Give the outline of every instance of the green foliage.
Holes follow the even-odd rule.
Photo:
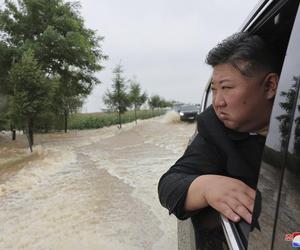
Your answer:
[[[136,79],[135,78],[132,80],[130,80],[131,84],[130,85],[129,98],[130,106],[133,106],[133,108],[135,112],[135,120],[137,124],[137,110],[139,110],[141,106],[142,105],[146,102],[147,98],[147,94],[144,92],[145,93],[141,93],[141,89],[140,85]]]
[[[114,112],[109,112],[105,113],[101,113],[83,114],[74,114],[70,116],[69,128],[72,129],[88,129],[101,128],[107,126],[115,125],[118,124],[118,113]],[[160,114],[162,113],[157,110],[153,112],[150,111],[152,110],[138,110],[137,113],[138,119],[146,119],[157,116],[162,115]],[[123,114],[123,123],[126,123],[131,122],[135,120],[135,116],[134,111],[128,111]]]
[[[22,128],[26,126],[29,119],[35,119],[38,114],[44,111],[49,108],[54,90],[54,86],[49,79],[46,78],[43,72],[34,58],[33,52],[29,50],[24,53],[22,59],[18,63],[14,64],[10,72],[10,76],[9,80],[11,87],[12,85],[13,93],[9,98],[9,115],[12,120]]]
[[[163,98],[158,95],[155,95],[151,96],[148,100],[149,107],[152,109],[159,108],[163,108],[170,107],[174,104],[173,103],[172,101],[167,101]]]
[[[8,106],[8,100],[6,96],[2,94],[0,94],[0,130],[4,130],[8,128],[8,118],[7,114]]]
[[[8,45],[4,42],[0,40],[0,93],[4,94],[8,94],[10,89],[10,87],[8,81],[8,76],[9,70],[11,66],[13,58],[13,49],[9,48]],[[1,35],[0,33],[0,37],[1,39]],[[1,23],[1,19],[0,21]]]
[[[91,77],[91,73],[99,70],[103,67],[97,62],[106,57],[102,53],[99,43],[104,37],[97,37],[95,31],[85,28],[83,19],[79,13],[80,4],[77,1],[72,3],[68,2],[65,3],[61,0],[49,0],[45,1],[39,0],[19,0],[17,5],[14,1],[5,0],[5,9],[0,12],[0,28],[6,35],[4,41],[11,46],[16,46],[22,50],[30,48],[34,50],[37,60],[46,71],[51,74],[66,72],[72,73],[79,78],[85,78],[90,83],[98,79]]]
[[[126,92],[127,87],[125,83],[125,79],[123,75],[123,71],[122,66],[119,64],[114,68],[113,73],[114,75],[112,88],[111,92],[108,88],[103,98],[104,103],[106,104],[109,109],[109,110],[119,112],[117,113],[123,114],[127,109],[130,103],[128,94]]]
[[[8,73],[14,63],[19,63],[27,51],[32,51],[43,75],[47,77],[54,85],[58,85],[56,91],[55,100],[52,100],[52,112],[55,114],[64,114],[66,119],[68,114],[79,107],[82,103],[82,101],[92,90],[95,85],[101,82],[95,77],[94,73],[102,69],[101,62],[107,58],[103,53],[100,44],[104,37],[97,36],[95,31],[85,27],[84,21],[79,12],[80,4],[77,2],[65,2],[62,0],[18,0],[17,2],[12,0],[5,0],[4,6],[0,10],[0,92],[10,95],[11,103],[26,102],[23,95],[16,92],[9,79]],[[11,107],[12,110],[19,107]]]
[[[104,103],[106,104],[110,111],[114,111],[118,112],[119,129],[122,125],[121,115],[127,111],[127,109],[130,105],[129,97],[126,91],[127,87],[125,83],[125,79],[123,75],[123,71],[122,66],[119,64],[114,68],[113,73],[114,75],[112,88],[111,92],[108,88],[103,98]]]
[[[42,132],[46,132],[58,130],[63,130],[64,128],[64,116],[60,115],[58,115],[50,111],[45,111],[37,116],[35,123],[35,131]]]
[[[150,108],[153,109],[160,107],[161,99],[159,95],[155,95],[151,96],[148,100],[148,103]]]
[[[173,102],[172,101],[168,101],[162,98],[160,102],[160,106],[161,108],[172,107],[173,106]]]
[[[129,100],[132,107],[136,110],[140,108],[142,104],[143,105],[146,101],[147,99],[147,95],[144,91],[144,93],[141,93],[141,87],[139,83],[136,79],[132,79],[134,80],[130,80],[131,84],[130,83]]]

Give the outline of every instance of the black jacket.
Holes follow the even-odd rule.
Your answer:
[[[168,209],[170,213],[174,213],[178,219],[185,219],[198,212],[188,212],[184,211],[184,204],[188,189],[193,180],[199,176],[205,174],[214,174],[223,175],[239,179],[243,181],[254,189],[256,187],[262,153],[265,141],[265,137],[256,134],[251,136],[249,133],[240,133],[227,128],[224,125],[217,117],[212,107],[210,107],[199,115],[197,121],[198,134],[187,148],[183,156],[161,177],[158,187],[159,198],[162,205]]]

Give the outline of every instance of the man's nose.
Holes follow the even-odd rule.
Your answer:
[[[214,105],[217,107],[224,107],[226,104],[223,94],[219,91],[215,94],[214,99]]]

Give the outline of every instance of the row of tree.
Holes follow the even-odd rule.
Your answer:
[[[29,144],[33,145],[33,127],[38,120],[47,119],[45,115],[52,116],[60,116],[64,118],[64,126],[66,132],[69,113],[81,106],[84,98],[91,93],[94,86],[100,83],[93,73],[102,70],[101,62],[108,57],[103,54],[100,43],[104,38],[97,35],[95,31],[85,27],[84,21],[79,12],[80,5],[76,2],[66,2],[62,0],[49,0],[45,1],[27,0],[5,0],[4,5],[0,7],[0,95],[3,100],[1,106],[2,110],[1,115],[5,115],[11,125],[12,131],[16,128],[23,129],[29,136]]]
[[[114,76],[113,81],[112,88],[107,90],[103,98],[104,102],[110,111],[114,111],[118,113],[119,129],[122,125],[122,114],[130,108],[134,110],[135,114],[135,121],[137,124],[137,112],[141,107],[147,100],[149,106],[152,110],[156,108],[163,108],[172,106],[174,102],[167,101],[163,98],[158,95],[154,95],[148,98],[147,93],[142,91],[140,84],[136,78],[131,79],[127,81],[124,76],[124,72],[121,64],[118,64],[113,71]],[[129,90],[128,89],[127,83],[130,83]]]
[[[103,69],[102,62],[108,58],[102,53],[101,44],[103,37],[97,35],[95,31],[85,27],[84,21],[79,12],[80,6],[78,2],[67,2],[63,0],[49,0],[45,1],[33,0],[4,0],[4,4],[0,8],[0,124],[8,121],[13,132],[19,129],[26,132],[30,146],[34,144],[33,130],[38,127],[45,130],[55,127],[57,122],[64,127],[65,132],[67,132],[69,114],[82,106],[84,100],[91,92],[95,85],[101,82],[96,78],[95,73]],[[110,109],[118,112],[121,127],[121,115],[129,108],[133,108],[136,112],[148,99],[148,103],[151,108],[170,106],[172,104],[157,95],[148,98],[146,93],[142,93],[141,88],[136,79],[130,81],[130,90],[127,94],[127,82],[123,76],[122,66],[118,65],[114,71],[114,75],[112,91],[107,91],[104,100]]]

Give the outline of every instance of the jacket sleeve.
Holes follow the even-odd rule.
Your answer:
[[[170,214],[172,213],[179,219],[186,219],[199,211],[188,212],[184,210],[184,205],[188,189],[192,182],[199,176],[205,174],[222,174],[223,170],[221,169],[222,163],[222,157],[218,149],[214,145],[207,142],[208,141],[199,134],[198,134],[187,148],[184,154],[161,178],[158,185],[158,192],[160,201],[163,206],[168,209]]]

